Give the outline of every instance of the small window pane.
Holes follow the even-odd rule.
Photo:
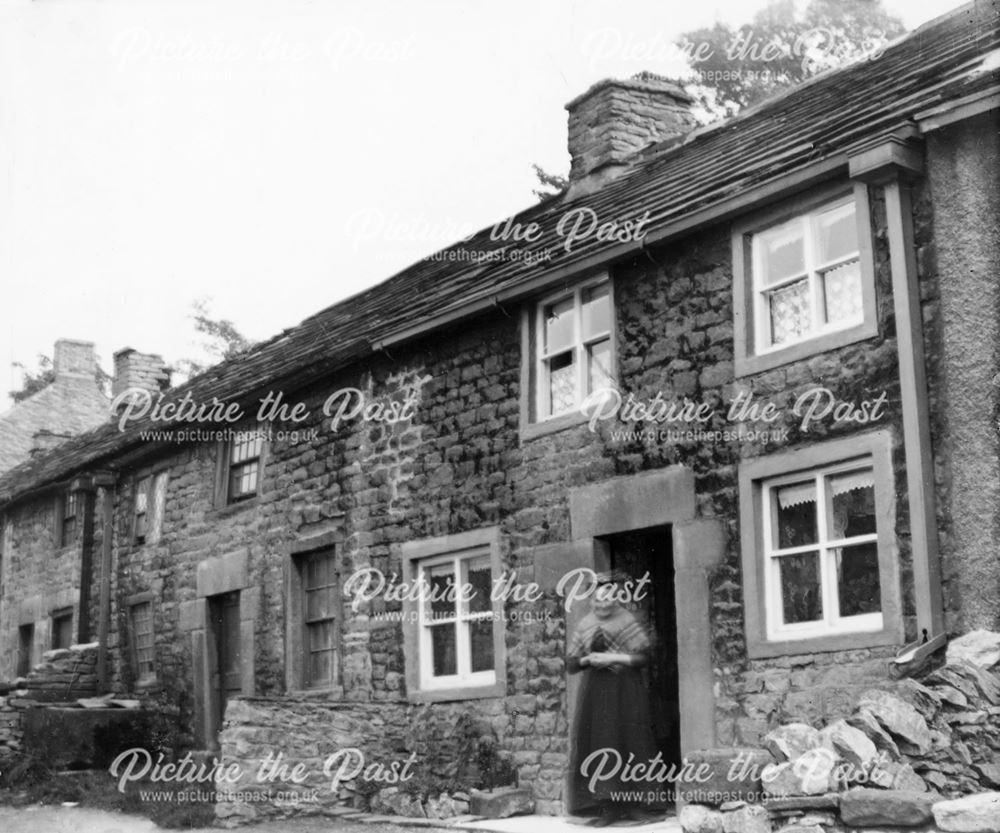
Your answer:
[[[777,537],[776,546],[780,549],[784,549],[815,544],[818,539],[816,504],[816,492],[814,480],[779,487],[773,491],[777,505]]]
[[[310,651],[325,651],[331,649],[334,644],[334,624],[333,620],[325,620],[325,621],[313,623],[308,625],[309,636],[310,640]]]
[[[606,284],[583,291],[583,338],[587,339],[594,335],[610,331],[611,327],[611,308],[609,286]]]
[[[573,297],[566,299],[545,307],[545,352],[549,354],[572,346],[574,342],[574,335],[573,312],[574,306]]]
[[[450,618],[454,617],[456,613],[455,592],[455,584],[453,570],[451,563],[429,568],[427,577],[429,583],[431,596],[430,609],[433,619]]]
[[[576,371],[574,365],[572,352],[567,352],[549,360],[549,392],[551,405],[550,410],[553,415],[570,410],[574,407],[576,400],[575,392],[576,386]]]
[[[589,369],[589,392],[612,386],[612,377],[610,365],[611,359],[611,349],[610,340],[608,339],[590,345],[588,349]]]
[[[333,656],[332,652],[326,651],[319,652],[310,654],[308,674],[309,685],[318,685],[325,682],[329,682],[332,678],[333,662]]]
[[[872,470],[863,470],[858,472],[849,472],[832,476],[828,480],[828,489],[832,499],[832,516],[830,524],[830,535],[833,540],[863,535],[873,534],[877,533],[874,480]]]
[[[470,622],[471,664],[471,671],[476,672],[493,670],[494,666],[493,641],[493,622],[489,619],[482,619]]]
[[[431,626],[432,662],[433,676],[450,676],[457,673],[456,650],[456,629],[454,624],[450,624]]]
[[[811,318],[808,281],[802,280],[770,292],[769,297],[772,344],[777,345],[795,341],[806,335],[811,326]]]
[[[779,557],[780,587],[783,618],[783,623],[788,624],[816,621],[822,619],[822,600],[820,584],[819,558],[817,552]]]
[[[824,263],[844,258],[857,253],[859,248],[858,243],[854,204],[851,203],[821,214],[817,219],[820,256],[820,261]]]
[[[144,478],[138,482],[136,487],[135,504],[135,510],[136,514],[142,514],[147,511],[148,503],[148,495],[150,482],[150,478]]]
[[[492,611],[491,594],[492,588],[490,559],[487,557],[468,560],[467,582],[473,593],[468,603],[468,610],[473,613]]]
[[[841,617],[881,612],[881,601],[877,542],[836,549],[836,558],[838,581],[838,595]]]
[[[772,284],[785,278],[804,273],[805,263],[803,224],[799,219],[759,235],[759,243],[763,273],[762,277],[765,284]]]
[[[826,323],[841,323],[863,319],[863,306],[860,261],[854,261],[826,272],[822,276]]]

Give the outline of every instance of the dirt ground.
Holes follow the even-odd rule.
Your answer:
[[[145,818],[82,807],[55,807],[34,805],[27,807],[0,806],[0,830],[4,833],[158,833],[164,829]],[[331,818],[300,818],[238,828],[246,833],[414,833],[414,829],[388,824],[366,824]],[[187,829],[186,833],[219,833],[220,828]],[[443,828],[422,828],[420,833],[446,833]]]

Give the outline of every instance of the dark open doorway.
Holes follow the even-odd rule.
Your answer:
[[[638,618],[646,624],[653,642],[650,663],[644,671],[650,702],[653,724],[652,728],[657,747],[667,767],[681,762],[679,691],[677,636],[672,538],[670,526],[665,526],[616,534],[606,537],[612,569],[623,571],[637,580],[648,574],[648,592],[630,607]],[[649,803],[661,807],[673,804],[673,783],[654,784],[660,799]]]
[[[230,697],[242,693],[242,677],[240,621],[240,595],[237,591],[210,597],[209,602],[209,612],[212,641],[210,654],[211,662],[214,733],[221,728],[227,702]]]

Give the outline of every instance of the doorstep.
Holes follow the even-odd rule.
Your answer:
[[[391,823],[402,827],[448,829],[471,831],[478,833],[580,833],[588,829],[583,818],[536,815],[522,815],[501,819],[489,819],[473,816],[461,816],[444,819],[413,818],[393,815],[380,815],[365,813],[343,815],[352,821],[364,823]],[[676,816],[670,816],[661,820],[636,824],[621,823],[605,828],[612,831],[619,830],[634,833],[681,833],[681,828]]]

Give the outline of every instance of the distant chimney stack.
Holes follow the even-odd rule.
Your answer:
[[[569,113],[568,147],[571,158],[570,184],[587,178],[611,179],[623,170],[626,159],[651,144],[682,136],[696,126],[696,121],[690,110],[693,99],[676,83],[651,73],[641,73],[628,80],[607,79],[599,82],[565,106]]]
[[[97,364],[94,346],[94,342],[65,339],[60,339],[56,341],[54,349],[53,368],[57,379],[70,378],[87,378],[91,380],[95,380],[97,369]]]
[[[34,433],[32,440],[32,445],[29,451],[31,458],[39,457],[74,436],[69,433],[60,433],[51,431],[46,429],[42,429]]]
[[[170,371],[162,357],[156,354],[143,354],[131,348],[125,348],[114,353],[114,376],[112,384],[112,399],[116,398],[121,393],[131,388],[140,388],[156,395],[170,387]]]

